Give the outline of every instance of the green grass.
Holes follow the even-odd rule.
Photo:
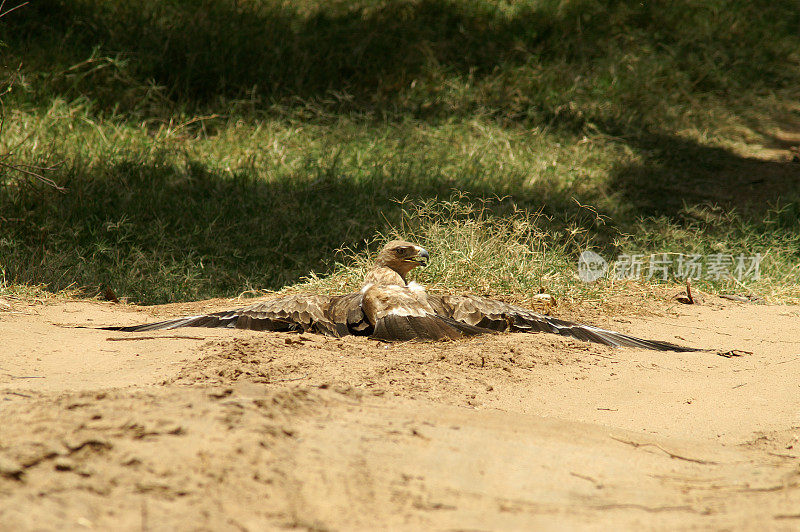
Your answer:
[[[569,308],[592,302],[611,309],[618,307],[616,300],[632,294],[646,298],[663,297],[664,292],[657,287],[680,285],[686,281],[671,275],[666,282],[661,282],[657,269],[652,280],[646,281],[650,257],[644,257],[643,275],[634,281],[615,278],[611,263],[607,275],[590,284],[580,281],[577,275],[577,254],[591,248],[592,234],[577,224],[556,224],[543,214],[520,210],[513,205],[498,216],[494,211],[508,201],[500,198],[476,201],[460,193],[447,200],[432,200],[416,203],[401,203],[402,217],[400,224],[377,236],[364,250],[338,249],[339,258],[330,274],[322,277],[313,275],[292,289],[329,292],[342,292],[357,290],[377,251],[388,240],[404,238],[436,251],[427,267],[414,272],[414,277],[433,291],[461,291],[498,297],[521,304],[535,304],[536,293],[547,292]],[[715,226],[716,240],[708,242],[698,237],[698,227],[689,221],[684,226],[662,219],[642,221],[638,233],[620,237],[616,248],[597,249],[612,263],[624,253],[671,253],[673,275],[677,268],[677,254],[711,256],[716,254],[733,255],[729,276],[708,279],[705,274],[691,282],[695,289],[757,297],[771,301],[796,301],[798,297],[796,255],[800,245],[800,234],[781,231],[771,235],[762,228],[743,224],[738,214],[720,209],[704,208],[693,215],[702,216]],[[748,272],[739,280],[735,272],[738,254],[745,255],[745,267],[750,267],[749,255],[764,254],[758,279]],[[780,218],[794,215],[784,208],[768,212],[766,225],[778,223]]]
[[[592,298],[629,285],[609,280],[587,286],[575,277],[578,253],[589,246],[610,259],[623,252],[766,254],[761,279],[744,287],[731,280],[700,281],[699,287],[717,291],[752,291],[777,302],[798,300],[798,163],[761,157],[764,148],[786,147],[776,128],[800,132],[800,14],[794,1],[760,2],[439,1],[284,2],[256,1],[145,1],[141,6],[112,0],[42,1],[21,8],[1,19],[3,128],[0,137],[1,161],[44,167],[59,164],[46,175],[68,191],[62,194],[9,169],[0,169],[0,293],[41,285],[52,291],[77,288],[90,297],[106,286],[135,302],[155,303],[221,296],[298,284],[334,291],[355,285],[360,270],[382,240],[396,233],[430,247],[435,261],[420,277],[434,287],[527,297],[542,288],[566,299]]]

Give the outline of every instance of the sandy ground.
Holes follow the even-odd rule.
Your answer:
[[[644,336],[724,351],[736,349],[751,353],[729,359],[713,352],[669,353],[600,347],[549,335],[502,335],[455,342],[388,345],[361,338],[331,339],[318,336],[197,329],[128,334],[72,326],[141,323],[151,319],[230,307],[229,300],[150,308],[82,301],[3,301],[0,307],[0,530],[266,530],[290,528],[321,530],[723,529],[728,530],[798,529],[800,518],[800,307],[755,305],[708,298],[702,306],[663,305],[658,316],[591,317],[596,324]]]

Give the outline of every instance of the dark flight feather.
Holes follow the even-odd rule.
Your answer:
[[[578,324],[536,313],[528,309],[492,299],[468,295],[444,295],[428,294],[428,300],[437,314],[480,327],[497,331],[520,332],[546,332],[616,347],[624,346],[666,351],[697,351],[697,349],[678,345],[662,341],[648,340],[588,325]]]

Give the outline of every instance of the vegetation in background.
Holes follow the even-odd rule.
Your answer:
[[[311,272],[328,279],[327,289],[348,285],[379,239],[395,231],[428,245],[440,258],[421,276],[433,286],[494,292],[529,293],[540,286],[561,295],[593,290],[574,278],[577,255],[589,246],[610,259],[622,252],[765,253],[762,279],[744,288],[727,279],[699,283],[711,290],[749,290],[780,301],[797,298],[800,223],[798,219],[797,162],[764,157],[765,150],[787,147],[777,129],[800,132],[800,13],[794,0],[679,2],[554,1],[493,2],[472,0],[321,2],[149,0],[135,4],[110,0],[38,1],[0,18],[3,124],[0,153],[12,153],[16,163],[51,169],[46,176],[69,191],[62,193],[10,171],[0,174],[0,291],[33,284],[55,291],[77,287],[92,296],[106,286],[138,303],[151,303],[235,295],[249,289],[276,289],[297,283]],[[346,263],[329,258],[339,247],[351,250]]]
[[[448,200],[430,200],[420,203],[402,203],[402,220],[399,225],[375,237],[366,250],[338,250],[340,256],[331,273],[322,277],[312,275],[292,289],[341,293],[358,289],[375,255],[386,241],[396,238],[404,238],[436,251],[427,267],[414,272],[414,277],[432,290],[466,292],[500,297],[508,301],[532,305],[538,293],[546,292],[570,306],[594,302],[607,307],[614,307],[615,298],[633,293],[640,297],[664,296],[662,291],[651,289],[661,280],[657,269],[649,287],[641,282],[647,279],[649,258],[645,257],[641,276],[633,280],[617,278],[613,273],[616,256],[604,256],[608,261],[606,275],[591,283],[578,280],[577,257],[581,251],[591,248],[592,235],[579,225],[555,226],[546,216],[513,207],[499,216],[494,211],[504,202],[502,198],[474,201],[459,193]],[[658,235],[651,234],[650,227],[643,226],[639,237],[627,236],[630,253],[641,253],[649,246],[656,252],[678,249],[684,255],[733,254],[730,275],[714,279],[703,278],[691,281],[693,287],[778,301],[798,299],[796,253],[800,245],[800,235],[783,232],[783,238],[764,233],[751,226],[742,226],[736,214],[715,209],[703,210],[706,216],[716,218],[719,240],[706,245],[691,234],[691,228],[682,229],[665,221]],[[739,280],[736,274],[737,254],[747,255],[754,247],[767,255],[762,262],[758,278],[750,271]],[[685,279],[676,279],[677,257],[671,256],[669,283],[683,283]],[[770,210],[767,221],[772,221],[787,213]],[[751,260],[743,260],[746,269],[752,266]]]

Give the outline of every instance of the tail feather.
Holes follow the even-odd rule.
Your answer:
[[[458,339],[462,337],[495,332],[491,330],[474,326],[445,317],[436,315],[416,316],[405,316],[393,314],[388,314],[377,321],[372,337],[376,339],[387,341],[406,341],[419,339],[428,340]]]

